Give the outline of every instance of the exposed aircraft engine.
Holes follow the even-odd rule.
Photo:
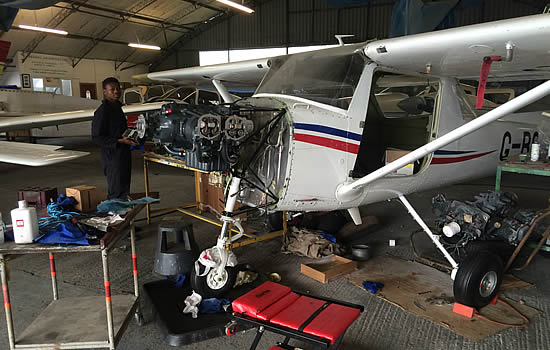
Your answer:
[[[239,111],[229,106],[194,105],[171,103],[162,106],[160,111],[150,115],[148,120],[150,136],[155,143],[164,145],[167,151],[173,154],[180,154],[185,156],[186,164],[193,168],[206,171],[225,171],[239,160],[239,151],[238,147],[243,140],[255,130],[253,121],[234,114]]]
[[[162,106],[161,110],[148,115],[145,121],[140,120],[139,129],[147,129],[147,137],[170,154],[184,159],[188,167],[203,171],[214,172],[223,172],[242,179],[242,184],[238,199],[241,203],[264,210],[272,208],[278,201],[287,177],[287,168],[289,160],[291,133],[291,122],[284,104],[270,98],[251,98],[224,105],[202,105],[169,103]]]
[[[435,214],[437,215],[436,224],[447,240],[451,239],[455,241],[460,240],[464,246],[470,240],[503,241],[516,246],[521,240],[539,214],[529,210],[518,210],[517,205],[517,196],[512,193],[496,191],[491,191],[477,195],[474,201],[461,202],[454,200],[449,200],[442,194],[436,195],[432,200],[432,206]]]

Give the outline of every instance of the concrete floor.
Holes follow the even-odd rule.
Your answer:
[[[276,239],[247,248],[240,248],[235,251],[240,261],[254,264],[262,272],[277,272],[282,276],[284,284],[296,289],[364,305],[365,311],[346,333],[342,349],[550,349],[550,297],[549,260],[538,255],[526,271],[516,274],[520,278],[536,284],[536,288],[505,293],[514,298],[521,299],[541,311],[527,328],[521,329],[508,329],[477,343],[471,341],[423,318],[408,313],[361,290],[342,278],[323,285],[300,274],[298,265],[308,259],[280,254],[280,240]],[[67,148],[92,151],[92,155],[58,166],[35,168],[5,164],[0,164],[0,210],[7,219],[10,210],[16,207],[16,192],[18,188],[34,185],[45,186],[56,186],[61,193],[65,187],[81,184],[95,185],[105,188],[106,184],[100,167],[98,152],[86,138],[69,138],[64,140],[49,140],[48,143],[65,144]],[[9,261],[11,275],[10,289],[16,334],[21,332],[51,300],[51,288],[47,255],[25,255]],[[374,255],[389,254],[412,259],[407,236],[418,227],[398,202],[373,204],[362,208],[363,213],[378,216],[382,222],[381,229],[357,239],[374,247]],[[60,296],[101,295],[103,291],[101,260],[98,253],[58,254],[57,264]],[[170,207],[194,201],[194,187],[192,173],[181,170],[154,164],[150,170],[152,189],[160,192],[163,207]],[[510,174],[503,177],[503,188],[518,193],[522,207],[542,208],[547,206],[550,184],[549,178],[534,178]],[[485,191],[493,185],[493,177],[473,182],[411,195],[408,199],[428,221],[433,218],[430,208],[430,199],[438,191],[454,199],[469,199],[479,192]],[[154,323],[150,322],[141,327],[131,322],[117,349],[171,349]],[[143,220],[138,223],[141,238],[137,243],[141,283],[160,279],[152,271],[156,239],[156,228],[161,218],[157,218],[148,226]],[[122,240],[117,248],[110,255],[113,294],[132,291],[133,287],[129,261],[129,240]],[[185,349],[247,349],[254,336],[253,332],[245,332],[232,337],[222,337],[183,347]],[[201,249],[213,245],[219,232],[216,227],[193,220],[195,235]],[[142,165],[140,154],[134,154],[133,192],[142,192],[144,187]],[[267,349],[281,338],[267,333],[257,349]],[[7,333],[4,321],[0,321],[0,349],[8,349]],[[397,247],[388,247],[388,239],[397,239]],[[0,319],[6,318],[2,307]]]

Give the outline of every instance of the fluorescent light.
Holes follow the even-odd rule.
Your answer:
[[[38,31],[51,33],[56,34],[64,35],[68,35],[69,33],[66,31],[54,29],[39,27],[32,26],[26,25],[18,25],[19,28],[24,29]]]
[[[154,50],[160,50],[162,49],[158,46],[150,45],[146,45],[135,43],[129,43],[128,45],[129,47],[145,49]]]
[[[224,4],[234,8],[238,9],[247,13],[252,13],[255,11],[247,7],[229,0],[215,0],[217,1]]]

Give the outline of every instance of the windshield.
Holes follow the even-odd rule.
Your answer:
[[[267,93],[291,95],[338,107],[343,109],[347,109],[359,80],[365,63],[362,54],[356,51],[356,44],[338,48],[272,58],[270,69],[256,93]]]

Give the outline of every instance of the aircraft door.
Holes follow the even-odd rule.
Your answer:
[[[408,75],[380,69],[374,72],[360,147],[352,174],[354,178],[362,177],[372,172],[429,142],[432,137],[432,130],[437,113],[437,101],[439,96],[440,84],[439,80],[422,76]],[[427,163],[425,158],[396,171],[395,176],[412,175],[418,173]]]

